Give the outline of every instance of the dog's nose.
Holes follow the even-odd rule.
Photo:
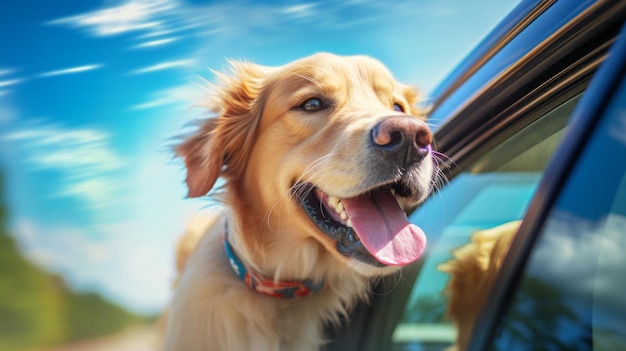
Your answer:
[[[425,122],[417,118],[409,116],[393,116],[387,118],[375,125],[371,132],[371,136],[374,147],[404,166],[408,166],[421,160],[428,155],[432,141],[432,134]]]

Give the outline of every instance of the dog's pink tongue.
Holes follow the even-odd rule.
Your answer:
[[[415,261],[421,256],[426,244],[426,238],[423,231],[417,226],[409,222],[405,213],[400,207],[388,189],[373,191],[370,197],[361,197],[349,199],[341,199],[354,230],[365,247],[377,260],[386,265],[399,266],[408,264]]]

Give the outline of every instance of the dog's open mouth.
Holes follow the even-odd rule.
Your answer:
[[[404,189],[399,189],[389,186],[378,188],[356,197],[345,199],[341,199],[327,194],[310,184],[306,184],[311,189],[306,196],[297,197],[304,211],[318,228],[337,243],[337,250],[342,254],[376,266],[402,266],[415,261],[421,256],[426,244],[426,238],[422,230],[417,226],[409,222],[405,213],[396,200],[394,193],[400,194]]]

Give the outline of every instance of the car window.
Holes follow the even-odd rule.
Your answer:
[[[451,251],[468,242],[471,234],[478,230],[490,228],[522,218],[544,171],[564,132],[570,115],[580,98],[576,96],[543,116],[533,123],[495,145],[487,152],[460,173],[410,216],[410,220],[423,228],[429,239],[428,250],[405,307],[402,319],[395,329],[392,340],[394,350],[440,350],[450,345],[455,339],[456,333],[452,322],[445,317],[446,299],[442,292],[449,276],[436,269],[438,265],[452,258]]]
[[[570,174],[566,183],[541,232],[510,303],[506,308],[489,350],[576,350],[613,351],[626,350],[626,299],[624,294],[626,287],[626,84],[623,84],[590,140],[581,151],[580,159]]]

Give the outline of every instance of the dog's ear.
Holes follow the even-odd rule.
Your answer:
[[[219,151],[215,147],[212,134],[217,124],[217,119],[208,119],[203,121],[198,130],[193,134],[185,138],[182,143],[178,144],[174,148],[176,155],[183,158],[187,172],[186,181],[188,189],[188,197],[197,197],[202,196],[208,193],[215,183],[220,174],[222,166],[222,161],[217,155]]]
[[[198,197],[207,194],[213,187],[217,179],[221,175],[237,176],[243,172],[256,137],[256,132],[262,112],[261,91],[270,68],[249,63],[231,62],[231,70],[229,74],[215,73],[218,81],[211,89],[210,99],[207,105],[212,112],[216,113],[217,117],[203,121],[196,133],[184,139],[182,143],[175,147],[175,153],[184,160],[187,171],[186,181],[188,188],[188,197]]]

